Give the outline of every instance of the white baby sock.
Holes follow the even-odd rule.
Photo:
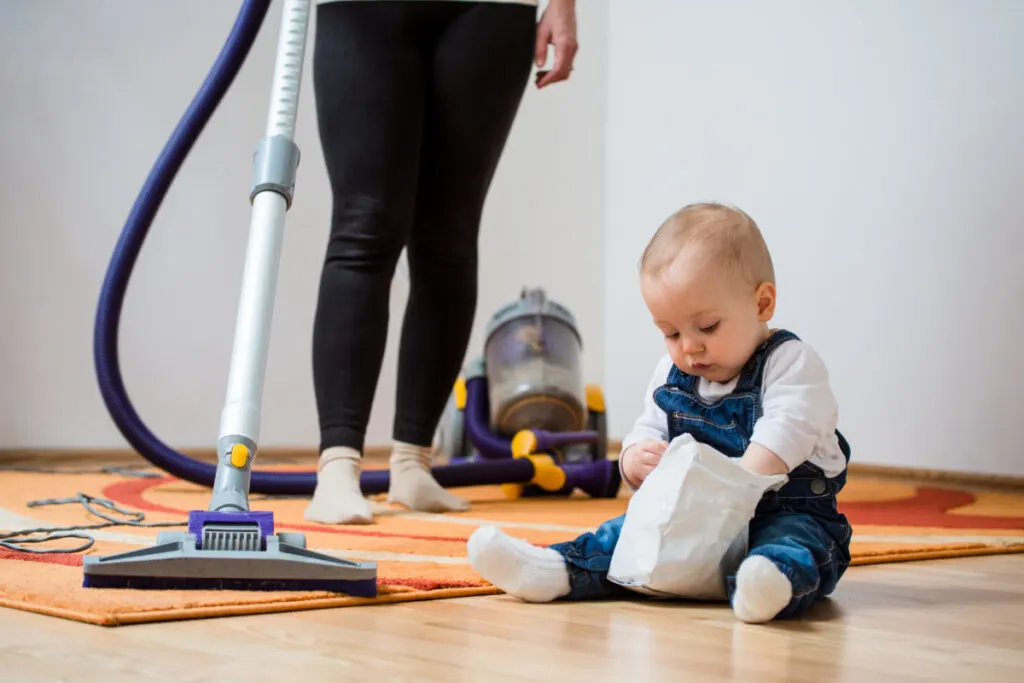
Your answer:
[[[390,480],[388,501],[405,507],[411,510],[430,512],[463,511],[470,509],[469,502],[446,491],[434,478],[430,471],[432,449],[401,442],[395,442],[390,459]]]
[[[493,525],[476,529],[467,542],[467,553],[470,564],[483,578],[508,594],[528,602],[550,602],[568,594],[570,590],[568,571],[563,557],[552,549],[538,547],[520,539],[509,536]]]
[[[324,450],[319,459],[317,484],[312,498],[305,511],[304,516],[307,520],[330,524],[369,524],[374,520],[369,502],[363,494],[360,488],[361,457],[358,451],[349,447],[331,447]]]
[[[771,560],[761,555],[751,555],[742,562],[736,576],[736,589],[732,602],[733,610],[737,617],[746,623],[763,623],[772,620],[788,605],[792,598],[792,584]]]

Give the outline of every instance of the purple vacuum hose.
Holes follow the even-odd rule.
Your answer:
[[[475,377],[466,381],[467,398],[464,413],[464,425],[470,441],[477,449],[484,460],[464,465],[432,468],[432,472],[442,486],[458,486],[446,482],[455,480],[462,468],[473,468],[472,480],[479,485],[480,480],[493,478],[496,484],[500,478],[506,483],[527,483],[533,478],[534,468],[528,459],[512,457],[511,440],[490,430],[490,411],[486,377]],[[614,498],[617,494],[621,481],[617,463],[608,460],[582,463],[565,463],[560,466],[566,475],[566,483],[562,490],[567,491],[578,488],[594,498]],[[538,440],[537,448],[542,451],[550,448],[576,443],[595,443],[601,436],[595,431],[568,432],[560,433],[532,429]],[[373,472],[365,472],[364,477],[364,491],[366,488],[366,477]]]
[[[490,411],[487,380],[483,377],[473,377],[466,382],[466,388],[467,392],[464,421],[465,427],[469,440],[477,449],[482,457],[489,460],[512,458],[511,439],[492,432],[490,428]]]

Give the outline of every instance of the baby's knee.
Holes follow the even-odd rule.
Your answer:
[[[759,543],[752,546],[747,556],[762,556],[770,560],[788,575],[795,572],[812,573],[816,574],[819,561],[813,546],[796,537],[781,537],[767,543]]]

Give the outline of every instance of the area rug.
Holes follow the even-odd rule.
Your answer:
[[[368,526],[326,526],[303,520],[304,499],[253,497],[253,508],[274,510],[278,530],[305,532],[308,547],[355,560],[378,562],[379,596],[372,600],[322,592],[145,591],[82,589],[82,553],[33,554],[0,548],[0,605],[105,626],[197,618],[367,605],[490,594],[499,592],[480,578],[465,561],[465,541],[477,526],[492,523],[534,543],[547,544],[569,539],[624,511],[629,501],[625,493],[615,500],[592,500],[581,494],[568,499],[506,499],[498,487],[478,487],[455,491],[473,502],[471,511],[449,514],[412,513],[386,504],[383,496],[375,498],[376,523]],[[859,565],[1024,551],[1024,491],[977,490],[932,482],[919,484],[853,476],[841,496],[841,507],[854,525],[853,565]],[[70,498],[82,493],[109,499],[124,508],[145,513],[144,522],[184,522],[190,509],[204,509],[210,490],[150,470],[148,477],[118,473],[46,473],[7,471],[0,474],[0,530],[101,523],[79,504],[52,504],[29,507],[31,501]],[[160,528],[118,526],[89,532],[97,540],[85,553],[104,554],[152,544]],[[44,543],[43,549],[66,548],[81,542],[74,538]]]

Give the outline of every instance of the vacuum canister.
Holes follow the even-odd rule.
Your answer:
[[[488,326],[484,352],[484,361],[487,368],[491,424],[501,433],[512,434],[523,429],[541,429],[553,431],[575,431],[585,429],[587,414],[581,364],[582,341],[571,313],[557,303],[547,300],[544,289],[523,289],[519,300],[511,303],[496,312]]]

